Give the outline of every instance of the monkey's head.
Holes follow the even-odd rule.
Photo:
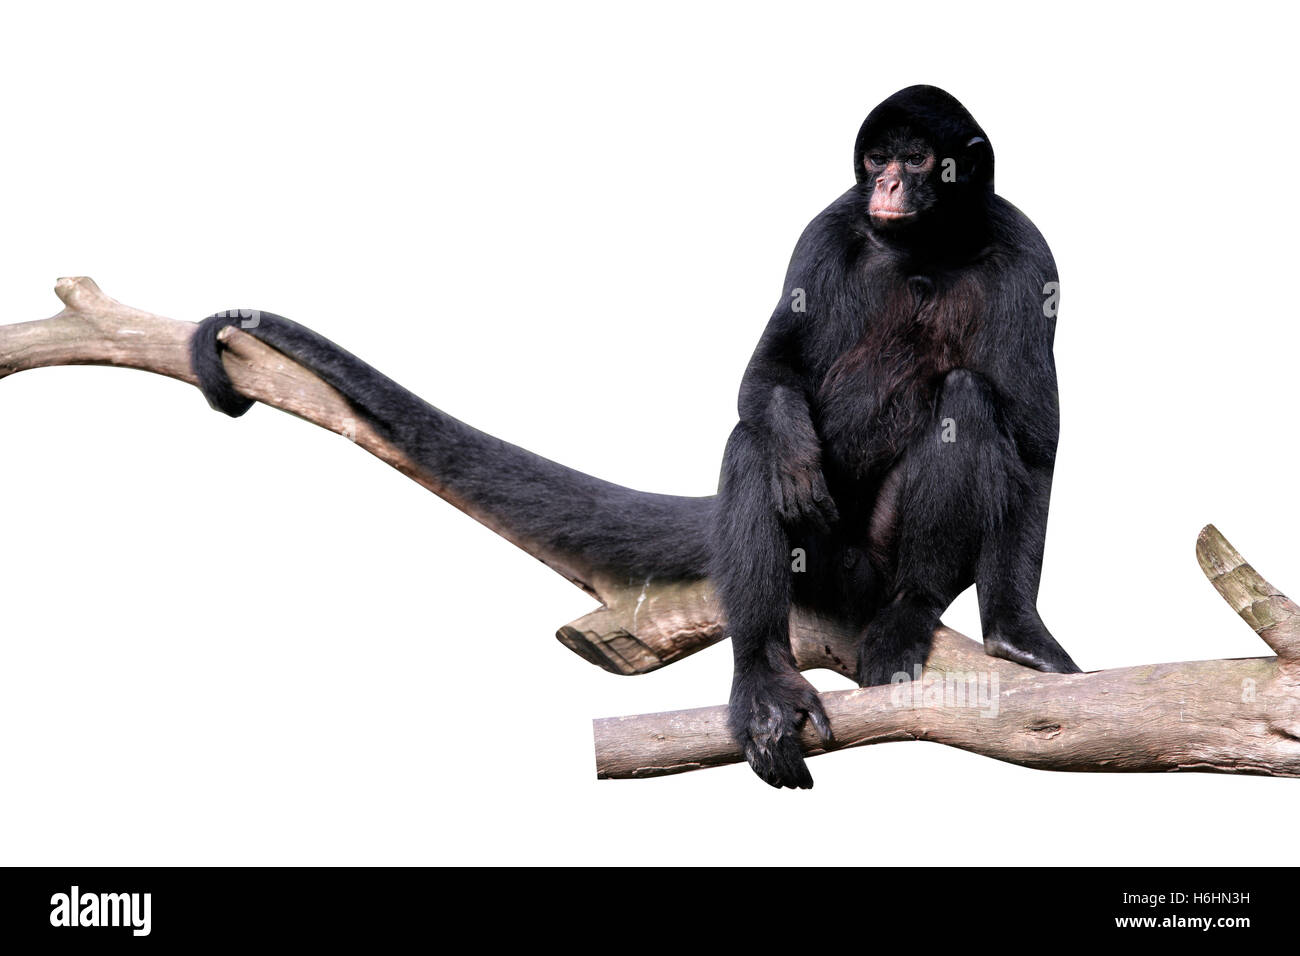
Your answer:
[[[879,233],[901,236],[925,226],[969,224],[993,189],[993,152],[986,136],[967,110],[951,95],[935,87],[920,85],[903,89],[880,104],[867,117],[858,134],[854,152],[855,176],[865,199],[871,228]]]

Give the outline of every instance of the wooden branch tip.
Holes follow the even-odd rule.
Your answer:
[[[55,290],[56,296],[71,309],[78,311],[91,311],[108,309],[122,305],[105,294],[91,277],[81,277],[61,277],[56,281]]]
[[[1261,576],[1212,524],[1204,527],[1198,536],[1196,548],[1198,563],[1216,590],[1230,606],[1278,655],[1284,662],[1300,662],[1300,607]]]

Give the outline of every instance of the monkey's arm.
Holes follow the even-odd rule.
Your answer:
[[[807,392],[806,375],[798,366],[796,334],[786,317],[778,315],[770,323],[750,363],[741,387],[739,409],[741,420],[762,437],[767,446],[770,472],[769,477],[773,503],[782,520],[791,525],[810,525],[824,531],[839,517],[826,483],[821,465],[821,442],[813,422]]]
[[[991,332],[981,340],[976,370],[990,378],[997,390],[1003,428],[1011,435],[1027,468],[1052,470],[1059,434],[1059,406],[1057,376],[1053,353],[1059,280],[1054,258],[1039,232],[1025,216],[1009,204],[999,201],[994,215],[1002,221],[1004,229],[1019,237],[1018,242],[999,251],[1004,263],[990,301],[991,311],[985,317],[985,326]]]

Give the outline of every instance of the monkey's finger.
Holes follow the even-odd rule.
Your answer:
[[[820,738],[825,742],[832,742],[834,738],[833,732],[829,721],[823,710],[819,707],[809,712],[809,718],[814,728],[817,732]]]
[[[751,768],[763,781],[775,788],[810,789],[814,783],[808,770],[796,735],[786,734],[778,737],[770,737],[763,741],[749,740],[743,746],[745,757]]]
[[[823,705],[815,690],[812,690],[812,698],[802,712],[823,742],[830,742],[834,740],[833,732]]]
[[[819,468],[813,476],[812,484],[813,502],[816,508],[820,511],[823,518],[828,524],[833,524],[839,520],[838,510],[833,498],[829,491],[823,472]]]
[[[816,500],[824,521],[829,524],[833,524],[839,520],[839,513],[833,499],[828,494]]]
[[[778,782],[767,781],[777,787],[788,787],[792,789],[812,789],[813,779],[805,761],[797,735],[783,737],[777,744],[774,755],[774,763],[778,772]]]
[[[838,512],[833,501],[824,489],[820,490],[815,486],[800,500],[799,516],[801,523],[811,526],[823,533],[828,533],[833,525],[839,518]]]
[[[813,503],[801,511],[799,523],[808,526],[823,534],[830,533],[830,524],[824,511]]]

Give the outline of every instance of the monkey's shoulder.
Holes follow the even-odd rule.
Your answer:
[[[1000,196],[994,195],[989,207],[988,222],[988,257],[1005,272],[1033,273],[1056,279],[1056,268],[1053,256],[1045,239],[1033,222],[1018,208]]]
[[[796,243],[787,273],[787,291],[794,285],[826,284],[841,280],[850,273],[870,241],[865,222],[865,199],[861,187],[855,186],[840,196],[807,224]]]

